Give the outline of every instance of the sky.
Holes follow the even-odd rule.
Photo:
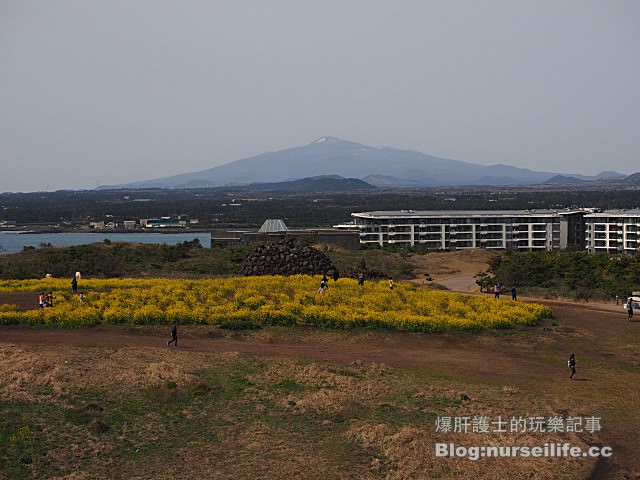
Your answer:
[[[257,154],[306,144],[326,135],[374,146],[390,146],[483,165],[506,164],[544,171],[592,174],[608,169],[627,174],[640,171],[640,2],[633,0],[397,0],[268,0],[0,0],[0,192],[95,188],[201,170]]]

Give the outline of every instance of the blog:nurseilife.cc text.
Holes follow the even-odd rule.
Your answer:
[[[612,456],[613,452],[611,447],[605,446],[591,446],[585,449],[579,446],[575,446],[568,443],[546,443],[540,446],[461,446],[457,446],[453,443],[435,443],[435,456],[441,458],[466,458],[473,461],[483,458],[511,458],[515,457],[522,458],[573,458],[586,457],[590,458],[601,457],[607,458]]]

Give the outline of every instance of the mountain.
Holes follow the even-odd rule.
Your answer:
[[[636,172],[621,180],[618,182],[626,185],[639,186],[640,186],[640,172]]]
[[[604,171],[592,177],[593,181],[594,180],[610,179],[623,178],[627,176],[618,172],[610,171]]]
[[[583,183],[587,181],[573,176],[561,175],[557,175],[545,181],[544,184],[564,184]]]
[[[410,186],[410,182],[406,181],[402,181],[392,176],[384,175],[368,175],[361,179],[366,182],[372,185],[379,187],[391,187]],[[414,186],[419,186],[419,182],[414,182]]]
[[[362,180],[353,178],[346,178],[336,175],[327,175],[298,179],[300,180],[270,183],[254,183],[244,186],[239,187],[240,190],[259,191],[298,192],[345,192],[361,190],[369,190],[376,189],[375,186]]]
[[[377,186],[427,186],[533,184],[542,183],[556,174],[549,172],[539,172],[507,165],[496,165],[486,166],[438,157],[412,150],[405,150],[388,147],[373,147],[333,137],[323,137],[307,145],[256,155],[204,170],[165,178],[131,183],[124,188],[184,188],[240,185],[252,183],[272,183],[332,174],[348,178],[366,179]],[[578,178],[592,180],[593,178],[574,175]]]

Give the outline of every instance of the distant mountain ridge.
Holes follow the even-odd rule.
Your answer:
[[[135,182],[114,188],[196,188],[286,182],[300,179],[331,175],[338,175],[347,179],[362,179],[375,186],[435,186],[540,184],[560,174],[551,172],[540,172],[508,165],[493,165],[487,166],[437,157],[413,150],[405,150],[388,147],[372,147],[334,137],[322,137],[310,144],[262,154],[238,160],[201,171],[181,174],[165,178]],[[577,174],[566,174],[581,180],[591,181],[610,176],[625,177],[615,172],[603,172],[597,176],[590,177]]]
[[[549,179],[544,182],[546,184],[557,184],[578,183],[582,183],[587,181],[583,180],[574,176],[561,175],[557,175]]]
[[[620,182],[628,185],[639,186],[640,186],[640,172],[636,172],[621,180]]]
[[[282,192],[337,192],[361,190],[372,190],[378,188],[362,180],[353,178],[346,178],[336,175],[325,175],[300,179],[291,181],[270,183],[254,183],[238,188],[253,191],[267,191],[272,190]]]

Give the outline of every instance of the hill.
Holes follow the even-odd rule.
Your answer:
[[[97,243],[68,247],[59,247],[29,248],[19,253],[0,255],[0,279],[42,278],[45,273],[57,278],[66,277],[70,279],[77,270],[92,278],[135,277],[197,277],[238,273],[248,251],[243,247],[212,248],[202,248],[199,242],[196,240],[175,245],[143,244],[112,242]]]
[[[563,175],[557,175],[549,179],[544,182],[546,184],[564,184],[581,183],[586,181],[576,177]]]
[[[346,178],[336,175],[326,175],[299,179],[291,181],[270,183],[253,183],[243,188],[253,191],[266,191],[271,190],[281,192],[345,192],[357,190],[369,190],[376,189],[375,186],[362,180],[354,178]]]
[[[637,172],[621,180],[619,180],[619,183],[622,183],[628,185],[640,186],[640,172]]]

